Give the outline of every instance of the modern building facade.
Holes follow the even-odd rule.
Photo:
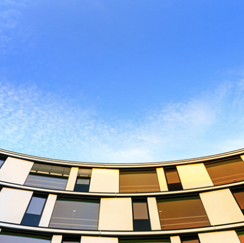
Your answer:
[[[57,160],[31,156],[8,151],[0,150],[0,243],[153,243],[244,243],[244,149],[193,159],[166,162],[123,164],[89,163]]]

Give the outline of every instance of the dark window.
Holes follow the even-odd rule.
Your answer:
[[[191,237],[181,237],[181,242],[184,243],[200,243],[200,242],[197,236],[193,236]]]
[[[240,156],[236,156],[231,158],[226,159],[216,160],[211,162],[205,163],[206,168],[212,180],[214,185],[219,185],[226,184],[234,182],[236,182],[244,180],[244,163]]]
[[[121,193],[138,192],[152,192],[159,191],[159,185],[157,176],[156,172],[156,168],[151,170],[146,170],[148,171],[142,170],[120,170],[119,184],[120,190]]]
[[[243,230],[239,230],[236,232],[238,236],[241,243],[244,243],[244,231]]]
[[[10,233],[2,233],[4,232],[0,233],[0,242],[3,243],[50,243],[50,237],[42,237],[29,235]]]
[[[40,221],[41,216],[46,200],[46,198],[35,196],[34,195],[31,199],[27,209],[21,223],[23,225],[34,226],[38,226]]]
[[[148,200],[144,199],[139,200],[133,199],[133,227],[135,231],[144,231],[151,230],[151,228],[149,216],[148,211],[147,201]]]
[[[68,178],[70,172],[70,168],[69,167],[59,166],[44,164],[35,163],[32,168],[30,173],[24,185],[44,188],[61,190],[65,190]]]
[[[158,199],[157,201],[161,226],[162,230],[178,229],[191,228],[199,227],[210,226],[210,224],[204,208],[199,196],[190,196],[192,197],[180,198]]]
[[[80,243],[80,241],[81,237],[80,236],[74,237],[67,236],[63,236],[63,238],[62,243]]]
[[[76,182],[75,186],[74,191],[87,192],[89,192],[90,181],[91,173],[91,169],[79,169]]]
[[[56,202],[50,222],[49,227],[57,228],[72,229],[97,230],[98,224],[99,204],[99,200],[76,200],[62,199],[58,199]]]
[[[5,161],[6,159],[7,158],[0,157],[0,169],[1,167]]]
[[[244,214],[244,190],[233,190],[233,194],[241,209]]]
[[[165,167],[164,169],[167,182],[169,191],[180,190],[182,190],[183,189],[181,183],[176,167]]]

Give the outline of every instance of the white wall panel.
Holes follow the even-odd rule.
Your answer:
[[[51,242],[52,243],[62,243],[62,235],[53,235]]]
[[[198,163],[200,164],[195,164],[183,165],[177,166],[178,173],[182,183],[183,189],[187,189],[203,187],[213,186],[213,184],[207,171],[203,163]]]
[[[28,161],[14,158],[10,157],[8,157],[4,163],[0,170],[0,180],[2,181],[19,184],[23,185],[27,177],[28,176],[33,164],[33,162]]]
[[[57,195],[53,194],[49,194],[49,195],[46,202],[42,215],[39,225],[39,226],[44,227],[48,227],[51,217],[56,201],[57,197]]]
[[[66,191],[67,190],[73,191],[75,186],[78,172],[79,168],[77,167],[71,167],[71,168],[68,180],[66,187]]]
[[[210,192],[200,193],[200,196],[207,214],[211,225],[215,225],[233,223],[237,222],[244,221],[244,217],[238,205],[229,189],[225,189],[221,190],[213,191]]]
[[[199,234],[199,238],[201,243],[240,243],[240,241],[235,231],[233,230],[231,230],[229,231],[214,232],[208,233],[203,233]]]
[[[181,240],[179,236],[172,236],[170,237],[171,243],[181,243]]]
[[[3,187],[1,191],[0,196],[0,221],[12,223],[20,224],[23,217],[28,206],[28,205],[33,193],[32,191],[28,191],[16,189],[7,188]]]
[[[128,231],[133,230],[132,206],[132,202],[131,198],[101,198],[100,209],[99,220],[99,224],[98,229],[101,230],[119,230],[117,231],[123,230],[125,231],[130,230]]]
[[[166,179],[164,171],[165,170],[161,167],[162,168],[156,168],[157,175],[160,189],[160,191],[168,191],[168,188]]]
[[[157,202],[155,197],[149,197],[147,198],[149,214],[151,226],[151,230],[161,230],[161,228],[159,216],[157,205]]]
[[[118,238],[112,237],[94,237],[86,236],[82,236],[81,239],[81,243],[118,243]]]
[[[117,169],[101,169],[93,168],[92,171],[90,186],[89,192],[111,192],[118,193],[119,191],[119,170]]]

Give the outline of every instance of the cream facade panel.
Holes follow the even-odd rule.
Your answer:
[[[131,198],[101,198],[100,207],[99,221],[98,230],[108,230],[127,231],[133,230],[132,206],[132,202]]]
[[[52,243],[62,243],[62,235],[53,235],[51,242]]]
[[[81,239],[81,243],[118,243],[118,238],[112,237],[94,237],[86,236],[82,236]]]
[[[48,227],[52,214],[56,201],[57,197],[57,195],[53,194],[49,194],[49,195],[46,202],[42,215],[39,225],[41,227]]]
[[[164,171],[165,170],[161,167],[162,168],[156,168],[157,175],[160,189],[160,191],[168,191],[168,188],[166,179]]]
[[[12,223],[20,224],[23,217],[27,208],[33,193],[32,191],[28,191],[16,189],[7,188],[3,187],[1,191],[0,196],[0,221]]]
[[[161,228],[159,216],[158,211],[156,198],[154,197],[148,197],[147,199],[149,214],[150,222],[151,226],[151,230],[161,230]]]
[[[71,168],[68,180],[66,187],[66,191],[67,190],[73,191],[75,186],[76,181],[79,168],[77,167],[71,167]]]
[[[170,237],[171,243],[181,243],[181,240],[179,236],[172,236]]]
[[[214,232],[208,233],[203,233],[199,234],[199,238],[201,243],[240,243],[240,241],[235,231],[233,230],[231,230],[229,231]]]
[[[34,163],[32,162],[20,159],[12,158],[13,157],[8,157],[4,163],[0,170],[0,181],[3,181],[23,185]]]
[[[117,169],[101,169],[93,168],[92,171],[90,186],[89,192],[105,192],[118,193],[119,191],[119,170]]]
[[[238,205],[229,189],[224,189],[222,190],[212,191],[210,192],[200,193],[200,196],[208,217],[211,224],[212,225],[216,225],[232,223],[243,221],[244,221],[244,217]]]
[[[189,189],[203,187],[213,186],[213,184],[207,171],[203,163],[198,163],[200,164],[193,164],[176,166],[183,188],[184,189]]]

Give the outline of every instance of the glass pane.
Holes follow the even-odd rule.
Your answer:
[[[166,166],[165,170],[165,174],[168,185],[168,187],[169,191],[178,190],[182,190],[182,187],[181,183],[176,167],[174,168],[167,168]]]
[[[219,161],[214,161],[210,163],[206,163],[205,165],[208,172],[215,186],[216,185],[221,185],[244,180],[244,163],[240,157],[238,155],[238,157],[231,159],[226,159]]]
[[[197,239],[193,239],[195,240],[183,240],[182,243],[199,243],[199,240]]]
[[[133,213],[134,219],[148,219],[147,203],[139,202],[133,202]]]
[[[3,164],[5,160],[0,159],[0,169]]]
[[[50,243],[50,240],[49,240],[45,238],[38,237],[38,238],[31,237],[19,235],[14,235],[5,234],[1,233],[0,236],[0,242],[3,243]]]
[[[75,201],[61,200],[57,200],[54,209],[51,219],[49,227],[59,228],[74,229],[78,229],[97,230],[98,222],[99,206],[99,202],[97,201]]]
[[[33,196],[27,209],[26,213],[30,214],[34,214],[39,215],[42,213],[43,208],[46,201],[46,199],[45,198],[35,197]]]
[[[54,189],[61,190],[65,190],[67,182],[67,178],[63,178],[51,176],[49,175],[45,176],[45,175],[30,174],[27,178],[25,185],[30,186],[44,188]]]
[[[161,226],[162,230],[175,229],[192,228],[199,227],[210,226],[210,224],[207,216],[201,201],[197,195],[196,197],[181,198],[171,199],[164,199],[158,200],[158,207],[160,219]]]
[[[69,175],[70,171],[70,168],[62,166],[52,166],[51,169],[50,174],[56,175],[60,175],[61,176],[65,174],[65,175]]]
[[[89,185],[90,181],[90,178],[78,178],[76,183],[79,184],[85,185]]]
[[[156,172],[156,169],[152,171],[121,171],[120,174],[120,182],[119,180],[120,188],[120,192],[128,193],[129,192],[150,192],[159,191],[159,185]]]
[[[237,232],[239,239],[241,243],[244,243],[244,231],[241,231]]]
[[[133,240],[135,239],[129,240],[119,240],[119,243],[170,243],[170,239],[168,238],[162,239],[162,238],[160,239],[143,239]]]

